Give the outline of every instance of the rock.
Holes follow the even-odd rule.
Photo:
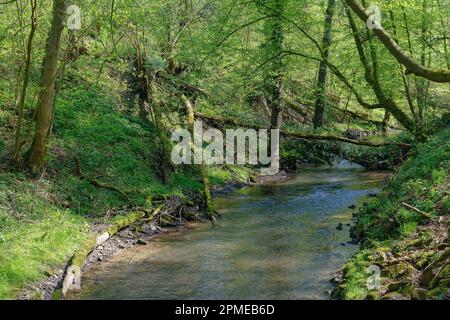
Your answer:
[[[437,260],[439,262],[446,260],[449,258],[450,258],[450,247],[448,248],[447,249],[447,250],[442,253]]]
[[[424,270],[421,275],[420,280],[420,284],[425,287],[429,287],[432,280],[433,280],[434,276],[432,269],[433,268],[429,268],[425,270]]]
[[[399,282],[394,282],[389,284],[388,287],[388,292],[393,292],[402,291],[402,289],[406,287],[410,283],[403,281],[397,281]]]
[[[97,259],[99,261],[103,261],[103,257],[102,256],[98,256]]]
[[[334,300],[339,300],[344,298],[345,288],[346,290],[346,285],[344,284],[342,284],[340,285],[332,291],[330,297]]]
[[[374,193],[370,193],[369,192],[368,197],[378,197],[378,193],[372,192]]]
[[[388,276],[392,279],[401,280],[405,280],[407,281],[411,279],[416,269],[409,264],[405,262],[401,262],[399,263],[386,268],[382,271],[382,275],[384,276]]]
[[[346,243],[340,243],[341,246],[346,246]]]
[[[353,239],[357,239],[359,238],[356,230],[356,226],[352,226],[350,229],[350,237]]]
[[[329,280],[332,284],[337,285],[341,283],[343,279],[343,275],[342,272],[340,272],[336,274],[333,278]]]
[[[427,298],[427,294],[428,290],[421,288],[414,288],[411,293],[411,299],[414,300],[426,300]]]
[[[368,293],[365,299],[368,300],[378,300],[380,299],[380,295],[376,292],[374,291],[372,291]]]
[[[439,282],[439,287],[447,288],[450,289],[450,279],[441,279]]]
[[[357,205],[353,204],[348,207],[348,208],[354,210],[352,209],[356,209],[356,206]]]
[[[438,272],[435,277],[431,280],[429,285],[428,288],[431,289],[437,287],[442,279],[447,279],[450,273],[450,264],[447,264],[439,269]]]
[[[103,250],[103,247],[102,246],[98,246],[97,249],[99,250]]]
[[[148,242],[142,239],[138,239],[137,242],[137,244],[143,245],[147,245],[148,243]]]
[[[340,222],[336,228],[338,230],[342,231],[343,229],[343,224],[341,223]]]
[[[390,260],[394,260],[395,259],[394,255],[390,252],[387,252],[386,255],[387,259]]]
[[[408,300],[404,296],[397,292],[392,292],[387,294],[382,297],[382,300]]]

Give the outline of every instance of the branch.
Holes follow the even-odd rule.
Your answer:
[[[406,68],[405,75],[414,74],[417,76],[439,83],[446,83],[450,82],[450,70],[443,69],[441,70],[434,70],[426,67],[415,61],[405,52],[401,48],[381,26],[372,30],[378,38],[400,64],[404,65]],[[355,0],[345,0],[345,2],[358,16],[362,21],[366,22],[370,20],[371,18],[366,11],[364,7]]]
[[[395,145],[400,147],[409,148],[411,147],[411,145],[402,143],[373,143],[368,141],[360,140],[356,140],[338,136],[331,135],[311,134],[288,131],[284,130],[280,130],[280,133],[285,136],[293,138],[297,138],[309,140],[334,141],[348,143],[356,145],[368,146],[373,147],[380,147],[390,145]],[[195,112],[195,117],[209,122],[225,124],[240,127],[253,129],[257,130],[264,129],[268,129],[262,126],[246,124],[234,119],[220,117],[218,116],[206,115],[202,113]]]

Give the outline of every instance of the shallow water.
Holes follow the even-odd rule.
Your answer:
[[[295,176],[287,182],[270,185],[254,186],[232,192],[216,200],[216,206],[223,216],[215,227],[204,223],[194,230],[187,230],[157,238],[148,245],[134,248],[87,272],[83,279],[83,290],[70,298],[79,299],[327,299],[326,291],[333,288],[329,281],[334,272],[356,251],[357,246],[349,244],[349,227],[345,225],[351,222],[351,210],[347,208],[350,204],[362,202],[367,194],[378,190],[387,174],[350,170],[308,170]],[[335,230],[339,222],[344,224],[344,231]]]

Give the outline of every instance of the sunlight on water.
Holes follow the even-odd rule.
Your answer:
[[[208,224],[199,225],[195,230],[187,230],[175,234],[162,236],[144,247],[137,247],[118,256],[85,274],[83,281],[83,291],[71,298],[80,299],[327,299],[326,291],[333,288],[329,281],[334,272],[354,253],[357,247],[349,243],[349,227],[345,225],[351,222],[351,210],[347,207],[354,203],[360,203],[368,193],[377,191],[387,173],[372,173],[359,171],[325,170],[317,171],[309,170],[295,176],[286,182],[270,185],[247,187],[217,199],[216,206],[223,216],[215,228]],[[337,223],[344,223],[344,231],[336,230]]]

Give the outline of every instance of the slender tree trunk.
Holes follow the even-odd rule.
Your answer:
[[[429,81],[423,78],[418,78],[416,81],[416,94],[418,110],[418,123],[417,130],[419,130],[418,134],[421,135],[423,130],[424,122],[423,116],[426,104]],[[422,65],[426,65],[426,48],[427,26],[427,1],[422,0],[422,10],[421,33],[421,40],[422,42],[420,52],[420,62]]]
[[[318,128],[323,126],[324,122],[325,98],[325,91],[327,79],[328,70],[327,65],[325,61],[321,61],[319,65],[319,71],[317,84],[316,91],[317,98],[315,104],[315,111],[313,123],[314,128]],[[322,47],[324,55],[324,60],[328,59],[329,55],[329,50],[331,45],[332,37],[332,26],[336,2],[335,0],[328,0],[324,28],[324,32],[322,42]]]
[[[266,0],[264,4],[268,12],[272,17],[266,20],[265,28],[266,42],[264,45],[265,51],[265,58],[270,59],[267,72],[268,75],[265,80],[265,89],[271,108],[271,127],[274,129],[279,129],[282,125],[283,101],[282,97],[283,93],[284,71],[284,66],[281,54],[283,50],[284,44],[283,16],[285,7],[285,0]]]
[[[214,222],[216,218],[217,212],[214,206],[213,198],[211,193],[209,181],[207,167],[203,164],[198,165],[200,175],[202,176],[204,188],[204,196],[208,217]],[[182,99],[186,107],[187,119],[187,124],[192,136],[194,131],[195,115],[194,108],[190,100],[186,96],[182,95]],[[191,143],[191,149],[195,154],[195,147],[194,143]]]
[[[64,21],[66,14],[67,5],[65,0],[54,0],[53,5],[53,14],[51,26],[48,37],[46,48],[46,55],[44,61],[40,85],[40,93],[37,108],[35,132],[33,142],[27,154],[28,166],[33,173],[39,173],[43,171],[45,163],[46,147],[48,141],[51,128],[53,112],[53,103],[55,86],[61,43],[61,39],[64,27]]]
[[[26,57],[24,77],[20,94],[18,102],[18,108],[19,112],[18,116],[16,129],[15,134],[14,157],[14,164],[18,167],[20,163],[21,137],[21,131],[23,123],[24,112],[24,108],[27,90],[29,81],[32,56],[32,46],[33,40],[37,26],[36,15],[37,0],[30,1],[31,9],[31,29],[28,37],[26,49]]]
[[[365,79],[372,89],[379,102],[385,110],[392,114],[406,129],[412,132],[415,132],[415,122],[411,120],[395,102],[391,97],[385,95],[380,82],[379,77],[377,57],[375,49],[369,35],[369,46],[371,61],[368,58],[362,41],[359,34],[359,31],[354,20],[351,12],[348,7],[346,7],[348,19],[350,24],[360,60],[364,68],[365,74]]]

